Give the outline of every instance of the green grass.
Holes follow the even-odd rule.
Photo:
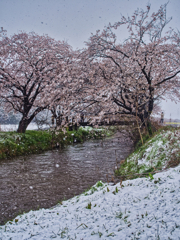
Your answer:
[[[91,205],[92,206],[91,202],[89,203],[88,204],[86,208],[88,209],[91,209]]]
[[[49,149],[49,143],[51,142],[52,138],[51,134],[45,131],[26,131],[26,133],[25,134],[21,134],[14,132],[0,133],[0,159],[13,157],[26,154],[34,153],[42,151]]]
[[[130,179],[138,177],[145,176],[145,174],[151,173],[166,168],[176,166],[180,163],[180,129],[167,127],[159,130],[150,137],[146,135],[144,137],[143,135],[144,143],[142,146],[141,142],[138,142],[133,153],[120,165],[120,168],[115,171],[116,176],[120,176],[124,179]]]
[[[102,128],[101,130],[92,128],[88,129],[85,129],[81,127],[76,131],[66,131],[65,133],[61,130],[44,130],[40,131],[32,130],[28,130],[24,133],[10,132],[0,132],[0,159],[5,159],[14,157],[22,155],[27,155],[35,153],[39,153],[43,151],[53,149],[57,147],[63,147],[69,144],[77,143],[85,141],[86,139],[95,138],[102,138],[106,136],[109,136],[113,134],[115,130],[113,129]]]

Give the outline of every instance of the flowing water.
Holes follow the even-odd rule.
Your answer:
[[[0,161],[0,225],[4,224],[4,222],[13,218],[19,214],[34,209],[52,207],[60,201],[70,198],[81,193],[100,180],[105,182],[110,181],[114,173],[114,168],[125,158],[132,152],[133,147],[133,143],[126,132],[122,133],[118,132],[113,137],[102,140],[90,140],[83,143],[79,143],[75,145],[68,146],[64,149],[61,149],[50,151],[40,154],[17,158],[9,160]]]

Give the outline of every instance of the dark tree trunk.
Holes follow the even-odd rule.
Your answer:
[[[31,121],[29,120],[31,119],[22,118],[20,122],[19,121],[19,125],[17,131],[19,133],[25,133],[26,130]]]
[[[147,128],[150,136],[151,134],[152,136],[153,130],[152,132],[152,127],[150,119],[150,116],[153,110],[154,104],[154,88],[152,87],[149,88],[150,92],[150,97],[148,106],[148,110],[147,123]]]
[[[21,120],[20,120],[17,132],[20,133],[25,133],[26,130],[28,126],[34,118],[38,113],[45,109],[46,108],[42,108],[41,107],[37,108],[29,117],[28,114],[30,110],[30,108],[26,109],[25,113],[23,115]]]
[[[153,104],[154,102],[153,98],[150,98],[149,102],[148,103],[148,112],[145,108],[144,111],[143,115],[140,111],[140,113],[138,113],[138,116],[141,121],[143,127],[147,127],[147,128],[149,135],[152,135],[152,124],[151,126],[150,116],[152,112],[153,108]]]
[[[141,121],[143,128],[145,125],[145,118],[144,114],[140,113],[137,114],[137,115]]]

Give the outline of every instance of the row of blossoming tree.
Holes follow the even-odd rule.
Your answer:
[[[78,115],[83,112],[94,116],[93,121],[100,119],[107,113],[115,114],[116,113],[132,115],[138,117],[143,124],[150,124],[150,116],[153,110],[155,101],[164,96],[173,100],[179,98],[180,54],[180,32],[170,29],[165,33],[165,28],[171,19],[166,19],[166,12],[167,4],[165,4],[155,13],[150,14],[150,5],[147,6],[146,10],[136,10],[132,16],[127,18],[123,16],[120,21],[113,24],[110,24],[101,31],[97,30],[96,34],[92,34],[86,44],[87,48],[75,51],[65,42],[56,41],[48,36],[40,36],[34,33],[22,33],[1,39],[0,44],[0,97],[3,101],[3,105],[6,111],[13,111],[21,113],[22,117],[19,124],[18,132],[25,132],[27,127],[37,114],[45,109],[54,109],[60,105],[66,115]],[[121,36],[121,26],[126,25],[129,33],[127,39],[123,42],[119,42],[116,33]]]

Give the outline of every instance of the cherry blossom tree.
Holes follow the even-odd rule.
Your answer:
[[[3,38],[7,37],[6,36],[6,32],[8,32],[2,28],[4,27],[1,27],[0,30],[0,39]]]
[[[56,98],[60,98],[60,93],[62,97],[64,93],[63,87],[65,89],[67,78],[67,65],[72,51],[70,46],[65,42],[56,41],[46,35],[41,37],[33,32],[31,33],[21,33],[8,38],[7,37],[0,41],[0,87],[1,91],[0,96],[3,100],[5,109],[7,112],[12,111],[21,113],[22,117],[19,123],[18,132],[25,132],[27,127],[37,114],[45,109],[51,107]]]
[[[174,96],[179,97],[180,55],[180,40],[179,33],[171,29],[167,32],[163,31],[172,18],[167,19],[166,14],[167,4],[161,6],[157,12],[150,15],[150,5],[147,5],[147,10],[136,10],[131,17],[122,17],[120,21],[113,24],[109,24],[102,32],[98,30],[93,36],[93,33],[86,44],[88,48],[86,52],[89,57],[89,61],[91,64],[91,73],[89,77],[91,83],[93,82],[94,88],[92,87],[92,94],[94,101],[101,103],[102,109],[101,113],[112,112],[118,112],[124,114],[137,115],[141,120],[143,124],[150,122],[150,116],[153,110],[154,102],[161,97],[168,97],[172,99]],[[126,25],[129,33],[129,35],[125,41],[121,43],[117,41],[116,31],[121,30],[122,25]],[[91,95],[89,92],[87,96]]]
[[[88,116],[92,118],[93,122],[99,119],[98,114],[102,112],[102,107],[100,103],[97,98],[99,94],[100,89],[97,85],[96,89],[96,75],[99,79],[97,72],[99,69],[99,65],[94,63],[90,59],[88,55],[86,50],[79,50],[74,53],[74,58],[73,62],[71,66],[71,71],[70,76],[68,82],[68,91],[66,91],[66,102],[68,101],[66,112],[67,115],[69,116],[78,118],[80,120],[82,115]]]

